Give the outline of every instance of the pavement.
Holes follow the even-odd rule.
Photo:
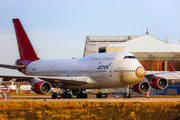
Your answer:
[[[77,102],[81,101],[98,102],[149,102],[166,101],[180,101],[180,98],[171,97],[155,98],[153,97],[152,99],[151,97],[149,98],[143,97],[145,96],[139,97],[126,98],[118,97],[120,98],[115,98],[112,96],[111,96],[107,98],[96,98],[96,96],[88,96],[88,98],[81,99],[77,98],[73,97],[75,98],[67,99],[52,99],[51,96],[45,96],[39,95],[41,96],[35,95],[36,96],[22,95],[11,95],[11,99],[1,100],[0,101],[4,102],[11,101],[43,101],[60,102],[66,102],[73,101]]]

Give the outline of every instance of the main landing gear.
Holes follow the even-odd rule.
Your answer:
[[[107,98],[107,93],[102,93],[100,92],[96,94],[96,97],[99,98]]]
[[[52,99],[60,99],[61,97],[61,95],[57,93],[53,93],[52,95]]]
[[[74,95],[76,92],[76,97],[79,98],[87,98],[87,92],[86,94],[85,89],[80,89],[78,90],[72,90],[72,92],[72,93],[70,92],[66,90],[63,90],[65,91],[61,93],[59,92],[53,93],[52,95],[52,99],[56,99],[67,98],[71,98],[74,96],[72,94],[73,92]],[[99,98],[107,98],[107,93],[102,93],[100,92],[96,94],[96,97]]]
[[[130,93],[129,90],[129,84],[125,86],[125,93],[123,93],[123,98],[132,98]]]
[[[85,92],[85,90],[81,90],[81,88],[77,93],[77,98],[87,98],[87,93],[82,93]]]
[[[60,93],[53,93],[52,95],[52,99],[56,99],[67,98],[72,98],[73,97],[72,93],[66,90],[64,92]],[[78,90],[76,93],[78,94],[76,94],[77,98],[87,98],[87,92],[86,94],[85,90],[80,90],[82,89]]]
[[[70,91],[65,90],[64,92],[60,93],[53,93],[52,95],[52,99],[56,99],[67,98],[72,98],[72,93],[68,92]]]

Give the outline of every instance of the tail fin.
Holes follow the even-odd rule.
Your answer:
[[[19,50],[20,58],[26,60],[30,60],[32,61],[37,60],[39,59],[36,54],[26,34],[23,28],[23,27],[20,22],[19,19],[13,19],[14,26],[16,34],[17,41]]]
[[[171,72],[175,71],[175,70],[171,64],[169,67],[169,71],[171,71]]]

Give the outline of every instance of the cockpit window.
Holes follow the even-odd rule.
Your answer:
[[[125,56],[124,59],[136,59],[136,57],[134,56]]]

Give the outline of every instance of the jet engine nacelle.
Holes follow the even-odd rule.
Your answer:
[[[44,81],[40,81],[40,82],[35,83],[31,89],[36,93],[39,94],[48,94],[51,90],[51,84],[48,82]]]
[[[168,81],[164,78],[159,77],[155,77],[151,80],[150,84],[152,88],[160,90],[165,89],[168,85]]]
[[[145,93],[150,90],[150,86],[148,82],[142,81],[139,82],[139,83],[133,86],[132,85],[132,90],[137,93]]]

